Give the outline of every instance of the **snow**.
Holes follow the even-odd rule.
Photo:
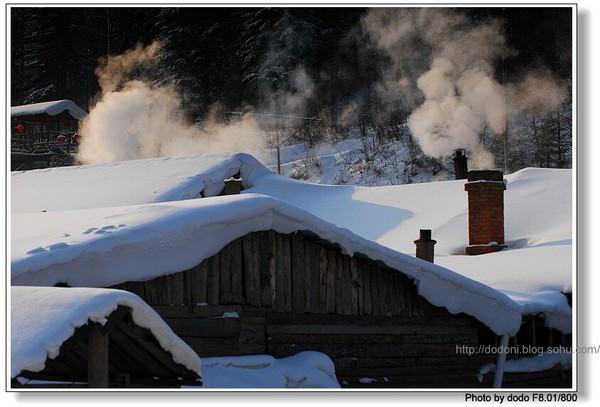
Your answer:
[[[203,369],[203,388],[336,388],[340,387],[335,375],[335,368],[332,361],[325,355],[319,352],[307,351],[286,358],[278,359],[268,355],[255,355],[240,357],[214,357],[202,359]]]
[[[244,168],[261,170],[260,164],[254,157],[243,154],[206,154],[201,159],[186,157],[179,157],[138,160],[86,166],[63,167],[33,171],[11,172],[11,183],[19,188],[12,189],[12,213],[24,213],[48,211],[88,209],[172,201],[217,195],[224,188],[224,180],[230,178],[238,172],[245,162]],[[244,174],[248,179],[253,173]]]
[[[521,314],[516,304],[504,295],[484,285],[438,266],[395,251],[328,222],[283,200],[260,194],[248,193],[239,195],[135,205],[73,210],[61,210],[12,214],[11,255],[11,280],[13,285],[51,286],[60,283],[76,286],[106,287],[129,281],[141,281],[191,268],[216,253],[229,242],[250,232],[270,229],[283,233],[310,230],[326,240],[338,243],[348,255],[359,252],[375,260],[379,260],[415,279],[419,293],[435,305],[445,307],[452,313],[465,312],[479,319],[497,333],[516,333],[521,323]],[[13,205],[21,203],[20,189],[13,176]],[[287,178],[278,177],[282,185],[292,186],[288,195],[293,196],[296,192],[298,182],[291,183]],[[242,169],[242,174],[259,173],[257,180],[272,177],[265,171]],[[68,176],[77,176],[77,167]],[[243,177],[249,182],[253,176]],[[351,210],[345,216],[354,216]],[[102,195],[108,190],[100,188]],[[28,173],[22,173],[24,179]]]
[[[59,354],[61,345],[74,334],[75,330],[91,321],[104,325],[110,315],[119,305],[131,308],[133,321],[138,325],[150,330],[163,348],[172,355],[174,361],[195,372],[200,372],[201,363],[199,357],[186,343],[173,333],[169,327],[151,307],[134,294],[124,291],[108,289],[79,288],[32,287],[12,286],[11,291],[11,377],[15,377],[23,370],[37,372],[44,369],[46,360],[56,358]]]
[[[11,107],[11,115],[12,117],[24,115],[32,115],[45,113],[51,116],[55,116],[67,110],[72,117],[78,120],[83,120],[88,114],[73,102],[69,100],[57,100],[59,101],[54,101],[38,103],[28,105],[16,106]]]
[[[127,281],[143,280],[187,269],[216,253],[227,243],[250,232],[272,229],[282,233],[310,230],[322,238],[339,244],[347,254],[362,253],[404,273],[414,280],[420,294],[435,305],[445,307],[452,313],[464,312],[482,321],[496,333],[514,335],[520,327],[522,315],[542,313],[548,325],[570,333],[572,324],[571,311],[563,292],[571,292],[573,284],[572,213],[572,170],[526,169],[506,176],[505,207],[506,248],[499,252],[478,256],[465,256],[464,249],[468,244],[467,195],[464,189],[465,180],[378,187],[340,186],[310,184],[274,174],[248,154],[211,154],[209,155],[129,161],[117,163],[11,173],[11,285],[44,286],[66,283],[72,286],[103,287]],[[413,241],[418,238],[419,229],[432,229],[432,238],[436,240],[434,264],[415,259]],[[223,182],[239,173],[246,189],[236,196],[216,196],[224,186]]]

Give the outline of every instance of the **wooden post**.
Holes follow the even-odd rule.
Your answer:
[[[104,332],[101,326],[95,324],[90,330],[88,338],[88,387],[95,388],[108,388],[109,370],[109,337],[108,332]]]

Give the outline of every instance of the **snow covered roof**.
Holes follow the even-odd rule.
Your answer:
[[[436,305],[445,307],[452,313],[464,312],[476,317],[497,333],[516,334],[523,314],[543,312],[551,325],[567,332],[571,330],[571,310],[563,293],[572,288],[571,247],[570,171],[528,169],[506,177],[509,183],[506,195],[506,238],[509,247],[501,252],[480,256],[464,256],[464,248],[467,244],[466,199],[463,181],[371,188],[306,184],[273,174],[252,157],[245,154],[214,155],[132,161],[112,164],[39,170],[12,174],[11,271],[12,285],[52,285],[60,281],[75,286],[106,286],[132,280],[143,280],[189,268],[217,252],[233,239],[254,231],[272,229],[282,233],[310,230],[323,238],[337,243],[349,254],[360,252],[408,275],[415,280],[420,294]],[[435,264],[415,259],[413,240],[417,237],[419,228],[431,228],[437,241]],[[199,199],[190,198],[216,195],[223,187],[222,181],[240,171],[246,189],[242,195]]]
[[[72,117],[78,120],[83,120],[87,115],[87,113],[73,102],[65,99],[65,100],[52,101],[11,107],[11,117],[27,115],[33,115],[45,113],[51,116],[55,116],[67,110]]]
[[[82,327],[90,321],[105,325],[107,319],[118,306],[126,306],[132,310],[131,316],[136,325],[149,329],[164,350],[170,353],[174,361],[199,374],[200,370],[200,358],[186,343],[173,333],[164,320],[148,305],[134,294],[125,291],[106,289],[83,288],[23,287],[13,286],[11,290],[11,374],[13,378],[23,371],[39,372],[43,370],[48,359],[54,359],[59,355],[62,344],[74,334],[76,328]]]

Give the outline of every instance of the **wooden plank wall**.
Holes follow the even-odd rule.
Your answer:
[[[248,234],[230,243],[218,253],[189,270],[143,282],[129,282],[118,287],[137,293],[152,305],[178,335],[203,357],[268,353],[278,357],[288,356],[303,350],[316,350],[328,354],[335,363],[341,378],[352,386],[359,385],[361,377],[376,373],[381,383],[396,383],[399,377],[415,376],[415,365],[420,366],[417,374],[424,377],[436,371],[459,373],[457,366],[475,371],[464,358],[459,361],[447,355],[455,355],[455,344],[476,342],[476,330],[470,325],[470,318],[451,315],[441,308],[434,307],[417,294],[416,287],[410,279],[398,272],[362,256],[349,257],[338,248],[305,233],[283,235],[272,231]],[[441,356],[448,358],[445,367],[438,367]]]
[[[249,234],[230,243],[219,252],[192,269],[142,282],[132,282],[123,284],[117,287],[134,292],[154,306],[187,306],[190,311],[200,304],[217,305],[236,304],[267,308],[272,312],[350,315],[394,316],[410,317],[445,314],[443,310],[433,306],[416,294],[416,288],[411,280],[402,274],[379,263],[358,255],[353,257],[343,254],[340,250],[301,233],[285,235],[270,231]]]
[[[475,329],[470,318],[464,315],[449,317],[423,317],[409,318],[399,317],[343,316],[299,314],[267,314],[268,353],[276,357],[285,357],[301,351],[314,350],[326,353],[334,362],[338,379],[343,387],[479,387],[476,376],[480,361],[456,352],[456,345],[475,345],[477,338]]]
[[[344,387],[490,387],[488,382],[481,384],[476,380],[479,366],[490,361],[458,354],[456,345],[476,345],[481,324],[466,315],[452,315],[443,308],[435,307],[419,296],[412,281],[400,272],[360,255],[351,257],[342,253],[339,248],[307,233],[281,234],[271,231],[248,234],[230,243],[218,253],[189,270],[143,282],[129,282],[116,287],[136,293],[154,307],[176,333],[203,357],[268,353],[276,357],[290,356],[304,350],[321,351],[334,361],[338,378]],[[559,376],[544,375],[548,385]]]

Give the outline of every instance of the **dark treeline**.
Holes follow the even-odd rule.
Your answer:
[[[230,111],[250,106],[274,113],[301,113],[282,105],[274,95],[299,91],[304,85],[297,74],[299,69],[312,86],[311,95],[303,100],[303,114],[325,114],[337,118],[349,103],[360,99],[363,116],[374,126],[380,108],[372,98],[373,87],[381,78],[383,65],[390,63],[389,58],[369,45],[369,40],[361,28],[361,19],[368,9],[353,7],[327,8],[302,7],[298,8],[223,8],[81,7],[11,7],[10,11],[11,25],[11,105],[18,105],[58,99],[70,99],[86,109],[92,107],[100,90],[95,71],[104,57],[122,53],[140,43],[147,45],[159,39],[165,43],[153,79],[157,85],[167,83],[176,86],[191,121],[204,117],[215,103]],[[542,66],[562,81],[571,77],[571,10],[562,8],[462,8],[456,10],[474,21],[501,19],[510,52],[497,62],[495,75],[501,83],[518,78],[528,66]],[[413,106],[398,105],[390,116],[397,122],[405,120]],[[537,133],[537,121],[525,119]],[[547,158],[537,160],[545,166]],[[491,148],[497,140],[487,143]]]

